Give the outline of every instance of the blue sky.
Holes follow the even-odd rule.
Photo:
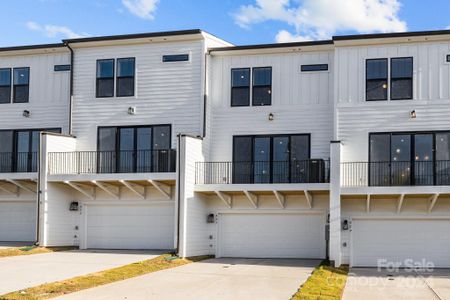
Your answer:
[[[0,23],[3,30],[0,35],[0,47],[7,46],[58,42],[63,38],[79,36],[94,36],[200,28],[238,45],[306,40],[324,39],[336,34],[425,30],[444,29],[450,26],[450,1],[376,0],[1,0],[3,5],[0,11]]]

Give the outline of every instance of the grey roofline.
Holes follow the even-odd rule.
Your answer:
[[[408,37],[422,36],[437,35],[450,35],[450,30],[433,30],[431,31],[418,31],[404,32],[384,33],[364,34],[346,35],[338,36],[334,36],[331,38],[335,41],[349,40],[370,39],[385,38]]]
[[[237,46],[225,47],[211,48],[210,47],[209,52],[218,51],[226,51],[243,50],[262,49],[277,48],[298,47],[311,46],[324,45],[328,45],[333,44],[333,40],[321,40],[319,41],[308,41],[302,42],[280,43],[262,44]]]
[[[64,47],[66,46],[62,43],[55,43],[53,44],[44,44],[32,45],[18,46],[4,47],[0,47],[0,52],[12,51],[25,50],[41,49],[52,48],[57,48]]]
[[[100,41],[121,40],[128,39],[151,38],[156,37],[171,36],[184,35],[201,34],[203,30],[197,29],[190,30],[170,31],[161,32],[141,33],[134,34],[114,35],[107,36],[89,37],[84,38],[64,39],[63,44],[72,43],[93,42]]]

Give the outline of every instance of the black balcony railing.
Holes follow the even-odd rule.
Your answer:
[[[243,184],[266,183],[329,183],[329,160],[315,159],[314,160],[296,161],[275,161],[271,162],[267,161],[247,162],[196,162],[196,184]]]
[[[341,182],[343,187],[387,186],[421,186],[444,185],[450,185],[450,161],[396,161],[394,162],[350,162],[342,163],[342,177]]]
[[[68,152],[57,152],[49,153],[49,174],[78,174],[101,173],[138,173],[175,172],[176,164],[176,150],[170,149],[164,150],[151,150],[129,151],[90,151]]]
[[[37,172],[37,156],[38,158],[37,152],[0,152],[0,173],[6,173]]]

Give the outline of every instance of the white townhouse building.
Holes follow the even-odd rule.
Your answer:
[[[65,134],[69,133],[70,51],[62,43],[45,45],[0,48],[0,241],[37,241],[37,189],[39,156],[39,133],[44,130]]]
[[[0,100],[8,103],[0,105],[0,155],[6,154],[7,160],[0,160],[0,225],[0,241],[35,241],[44,246],[74,246],[105,249],[172,249],[182,257],[211,254],[220,257],[289,258],[330,258],[337,265],[376,266],[382,263],[432,262],[438,267],[450,267],[450,170],[450,124],[448,120],[450,92],[450,31],[438,31],[340,36],[324,41],[242,46],[235,46],[200,30],[179,31],[64,40],[62,44],[0,49]],[[29,144],[24,144],[22,129],[32,129]],[[29,102],[21,101],[27,81],[29,88]],[[27,152],[27,170],[22,169],[21,152]],[[42,131],[40,144],[32,138]],[[35,77],[42,82],[34,87]]]

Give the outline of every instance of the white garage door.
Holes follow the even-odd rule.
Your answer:
[[[252,213],[246,214],[220,214],[218,219],[219,231],[218,251],[217,256],[222,257],[272,258],[324,258],[326,254],[325,227],[325,216],[322,214],[312,214]]]
[[[174,207],[172,203],[157,205],[142,205],[136,206],[128,205],[87,205],[87,222],[86,226],[87,234],[87,248],[110,249],[174,249]]]
[[[35,241],[36,229],[36,202],[22,202],[12,201],[10,202],[0,202],[0,241]]]
[[[368,220],[358,219],[352,221],[352,266],[378,266],[378,260],[381,259],[390,262],[399,263],[404,265],[405,260],[409,259],[415,262],[420,262],[424,259],[429,262],[433,262],[436,267],[450,267],[450,220],[411,219],[407,220],[393,219],[381,220]]]

